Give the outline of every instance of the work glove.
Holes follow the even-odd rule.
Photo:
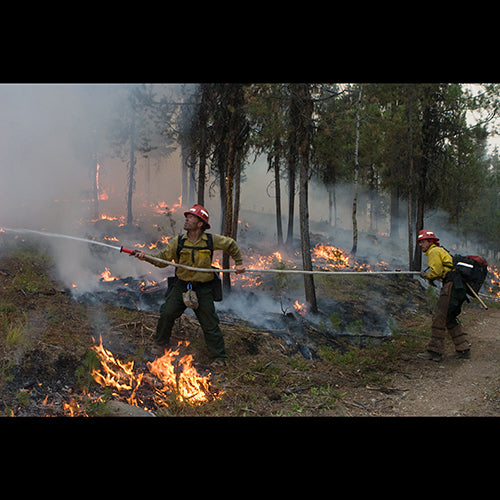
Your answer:
[[[421,271],[419,274],[421,278],[425,279],[429,279],[427,277],[427,273],[425,271]]]

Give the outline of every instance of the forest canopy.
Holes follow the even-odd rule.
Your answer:
[[[425,216],[429,211],[440,209],[446,212],[448,223],[458,237],[474,237],[486,245],[500,245],[500,162],[498,150],[489,148],[491,138],[495,136],[500,103],[500,86],[495,84],[425,83],[327,83],[217,84],[203,83],[176,99],[158,97],[152,85],[135,86],[130,92],[127,130],[115,136],[124,154],[129,154],[129,204],[132,198],[134,174],[134,148],[144,154],[157,148],[169,149],[174,139],[182,148],[183,192],[191,192],[191,200],[203,204],[212,178],[218,184],[222,217],[221,232],[236,239],[241,183],[251,174],[252,160],[261,154],[267,158],[269,172],[273,172],[277,241],[278,247],[294,239],[294,216],[299,215],[304,270],[310,268],[309,247],[308,187],[311,180],[323,184],[329,192],[330,224],[336,186],[347,184],[353,185],[352,215],[353,255],[357,249],[357,208],[358,190],[362,187],[374,195],[383,193],[390,197],[389,215],[393,230],[403,209],[407,213],[408,263],[411,270],[420,270],[422,258],[414,237],[424,226]],[[306,300],[314,302],[314,285],[305,278]],[[286,230],[282,225],[282,191],[287,193]],[[295,193],[299,196],[299,207],[295,206]],[[130,206],[128,221],[133,220]]]

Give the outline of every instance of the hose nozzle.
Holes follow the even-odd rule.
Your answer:
[[[129,249],[123,246],[120,247],[120,252],[127,253],[131,255],[135,255],[136,251],[136,250]]]

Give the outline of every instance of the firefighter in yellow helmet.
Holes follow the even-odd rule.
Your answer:
[[[429,272],[422,272],[421,276],[432,283],[436,279],[442,281],[443,285],[433,313],[431,329],[431,337],[425,352],[418,354],[419,358],[440,362],[444,353],[444,344],[445,334],[447,330],[455,346],[455,357],[463,359],[470,359],[470,345],[466,338],[467,334],[463,332],[457,319],[461,311],[462,304],[466,299],[466,292],[464,284],[457,277],[456,273],[453,269],[453,258],[445,249],[440,246],[439,240],[433,232],[425,229],[419,232],[417,241],[428,260]]]

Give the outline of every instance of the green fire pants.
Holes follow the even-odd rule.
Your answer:
[[[217,359],[227,360],[224,339],[219,326],[219,319],[216,313],[213,298],[211,284],[201,283],[193,283],[193,287],[198,297],[199,307],[194,311],[203,331],[206,344],[213,356]],[[160,315],[154,340],[159,344],[164,344],[168,343],[175,320],[181,316],[187,307],[183,302],[182,293],[186,291],[187,283],[177,279],[168,289],[165,302],[160,309]]]

